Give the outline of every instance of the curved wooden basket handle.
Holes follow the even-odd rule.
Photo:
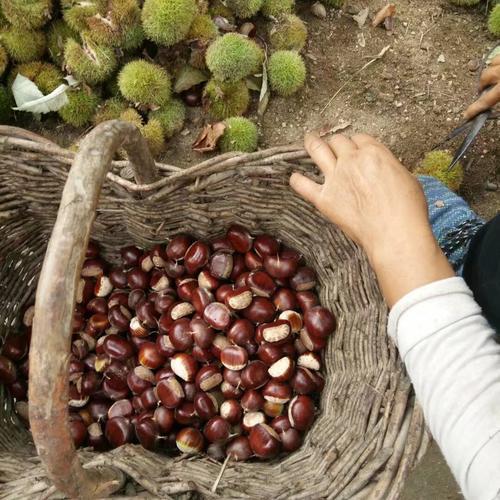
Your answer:
[[[35,310],[31,343],[29,373],[29,412],[32,435],[39,455],[56,487],[70,498],[96,498],[108,496],[122,485],[121,473],[110,467],[97,470],[84,469],[77,455],[70,433],[68,421],[69,376],[68,371],[72,332],[72,320],[76,297],[76,289],[81,271],[101,189],[115,152],[121,147],[125,148],[135,173],[136,182],[141,184],[153,182],[157,179],[156,167],[145,141],[137,128],[133,124],[117,121],[109,121],[98,126],[84,138],[68,175],[57,217],[47,249],[37,288]]]

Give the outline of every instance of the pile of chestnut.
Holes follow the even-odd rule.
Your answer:
[[[121,249],[121,266],[111,267],[101,258],[98,245],[90,241],[81,274],[73,320],[72,354],[69,360],[69,399],[70,425],[75,447],[88,446],[100,451],[137,441],[147,449],[178,449],[183,453],[194,454],[206,451],[211,457],[222,460],[227,456],[240,461],[255,457],[265,459],[297,449],[314,421],[318,396],[324,385],[321,369],[321,352],[337,323],[331,312],[320,305],[315,291],[316,276],[297,251],[283,245],[273,236],[261,234],[254,237],[242,226],[232,225],[223,237],[206,242],[183,235],[174,236],[166,245],[158,245],[147,251],[131,246]],[[31,305],[23,314],[24,331],[7,337],[0,356],[0,378],[15,399],[17,412],[26,420],[28,365],[28,348],[34,309]]]

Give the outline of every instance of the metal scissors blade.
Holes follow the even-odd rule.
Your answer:
[[[448,171],[452,170],[464,155],[479,133],[492,113],[492,109],[490,109],[481,113],[474,118],[452,132],[447,140],[457,137],[459,135],[470,127],[470,129],[461,145],[457,151],[448,169]]]

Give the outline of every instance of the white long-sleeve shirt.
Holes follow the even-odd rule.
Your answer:
[[[411,292],[396,303],[389,316],[389,333],[397,344],[429,426],[466,498],[472,500],[487,500],[500,499],[500,346],[494,339],[494,331],[482,315],[481,310],[463,279],[455,277],[428,284]]]

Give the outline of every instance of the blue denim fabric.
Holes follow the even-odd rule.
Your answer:
[[[419,176],[417,177],[423,188],[427,201],[430,221],[434,235],[441,247],[443,246],[446,241],[447,235],[463,222],[468,221],[484,222],[469,206],[463,199],[449,189],[442,183],[433,177],[427,176]],[[460,275],[463,267],[463,263],[468,247],[468,243],[452,252],[448,257],[450,262]]]

